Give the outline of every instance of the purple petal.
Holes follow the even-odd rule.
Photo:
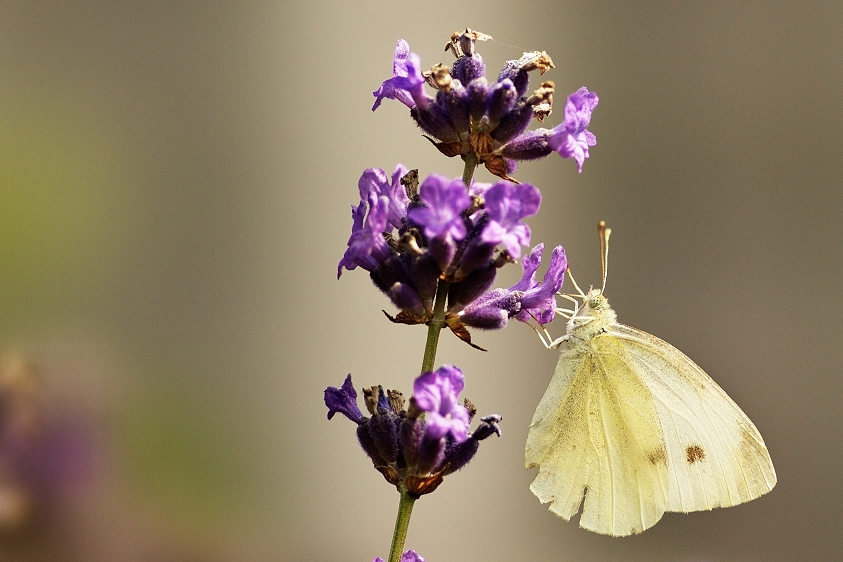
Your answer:
[[[561,289],[567,267],[567,262],[564,248],[557,246],[553,251],[550,263],[542,281],[537,283],[525,290],[521,299],[522,310],[514,317],[521,321],[528,322],[531,318],[536,320],[539,324],[544,325],[552,321],[555,314],[556,306],[555,294]]]
[[[348,374],[341,388],[329,387],[324,391],[324,402],[328,408],[328,412],[327,416],[330,421],[337,412],[341,413],[356,423],[360,424],[363,420],[363,415],[356,403],[357,394],[352,383],[351,375]]]
[[[469,420],[468,412],[458,401],[458,394],[462,391],[464,384],[463,373],[456,366],[444,365],[440,369],[422,374],[414,381],[414,399],[419,408],[427,413],[426,418],[426,436],[431,439],[440,439],[450,433],[457,443],[466,440]]]
[[[419,56],[409,51],[409,45],[404,39],[399,40],[394,53],[393,66],[393,77],[383,82],[380,88],[372,94],[377,98],[371,110],[376,110],[384,98],[397,100],[410,108],[416,105],[423,106],[427,104],[429,99],[424,92],[423,87],[425,80],[421,73],[421,65]]]
[[[403,553],[401,557],[400,562],[426,562],[426,560],[422,557],[412,550],[408,550]],[[372,562],[384,562],[383,558],[377,557]]]
[[[514,184],[503,181],[493,185],[485,194],[486,208],[490,221],[484,230],[482,236],[483,241],[494,244],[503,243],[507,250],[514,259],[520,257],[520,245],[529,245],[530,231],[528,226],[520,222],[521,219],[534,215],[538,210],[541,199],[540,190],[529,184]]]
[[[396,228],[401,228],[402,220],[406,216],[409,200],[403,186],[400,182],[400,178],[407,173],[407,169],[402,164],[398,164],[392,174],[391,181],[384,170],[377,168],[371,168],[364,171],[359,180],[358,184],[361,200],[366,201],[372,192],[379,196],[386,196],[389,201],[387,208],[387,223]]]
[[[403,553],[401,558],[401,562],[427,562],[424,558],[412,550],[408,550]]]
[[[540,242],[522,261],[523,274],[520,281],[510,288],[510,290],[517,291],[527,291],[536,285],[535,278],[535,273],[541,262],[544,244]]]
[[[359,255],[357,249],[352,247],[351,243],[353,239],[356,239],[357,233],[363,228],[363,224],[367,208],[366,202],[362,200],[357,207],[351,206],[353,223],[352,231],[347,250],[338,265],[338,271],[337,278],[340,278],[343,267],[350,271],[356,269],[358,265],[369,271],[373,269],[378,265],[375,259],[368,255]]]
[[[596,137],[585,128],[590,124],[591,115],[599,100],[598,96],[584,87],[569,96],[565,106],[565,116],[562,124],[554,128],[547,144],[565,158],[572,158],[578,163],[578,172],[582,172],[582,165],[589,156],[588,147],[596,145]]]
[[[421,185],[419,195],[426,206],[414,208],[409,211],[410,220],[424,227],[424,234],[429,238],[451,238],[455,240],[462,240],[466,234],[466,227],[461,213],[471,204],[471,199],[466,191],[465,186],[460,179],[453,180],[437,175],[430,175]]]
[[[549,145],[564,158],[572,158],[576,161],[578,168],[578,173],[581,173],[584,162],[589,156],[588,147],[596,144],[596,140],[593,134],[586,130],[574,136],[563,129],[554,132],[549,141]]]
[[[392,256],[392,252],[386,242],[382,234],[386,226],[389,198],[385,196],[378,197],[374,192],[369,194],[369,211],[361,227],[360,223],[360,217],[366,207],[364,201],[356,208],[352,207],[352,214],[354,221],[351,235],[348,241],[348,248],[338,266],[338,278],[342,267],[352,271],[357,265],[371,272],[380,263]]]

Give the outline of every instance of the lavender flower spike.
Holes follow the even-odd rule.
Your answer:
[[[469,414],[465,407],[459,404],[458,397],[464,386],[464,376],[460,369],[451,365],[444,365],[440,369],[422,374],[414,381],[414,392],[413,396],[416,404],[420,409],[428,413],[426,417],[426,436],[431,439],[440,439],[450,433],[456,442],[461,442],[466,440],[469,421]]]
[[[549,147],[565,158],[572,158],[578,163],[578,172],[581,173],[584,160],[589,157],[588,147],[596,145],[596,136],[586,129],[590,122],[591,115],[599,100],[596,94],[583,87],[568,97],[564,112],[564,122],[553,130],[548,142]]]
[[[582,88],[567,98],[564,123],[553,129],[527,129],[533,118],[541,122],[552,112],[555,84],[550,80],[543,80],[531,94],[529,86],[529,72],[538,71],[542,74],[555,67],[549,55],[543,51],[526,52],[519,59],[506,62],[496,81],[487,79],[484,61],[475,48],[476,41],[490,39],[487,35],[468,29],[453,34],[448,46],[457,58],[451,70],[440,64],[422,73],[418,56],[410,52],[407,43],[401,39],[395,51],[393,74],[375,93],[374,111],[384,98],[397,99],[409,107],[411,117],[440,152],[449,157],[460,157],[481,163],[493,174],[503,179],[515,181],[510,175],[514,173],[517,161],[542,159],[555,151],[564,157],[575,159],[580,172],[589,147],[596,145],[596,137],[586,128],[599,99],[594,93]],[[438,91],[434,98],[425,93],[425,83]]]

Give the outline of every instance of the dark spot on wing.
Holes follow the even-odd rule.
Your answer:
[[[693,464],[698,461],[703,461],[705,458],[705,451],[697,444],[686,447],[686,459],[689,464]]]
[[[667,459],[666,452],[664,446],[662,446],[657,449],[648,453],[647,456],[649,462],[653,465],[663,464],[666,465],[667,463]]]

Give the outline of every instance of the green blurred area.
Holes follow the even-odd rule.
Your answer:
[[[149,390],[142,395],[134,397],[121,412],[122,429],[119,433],[123,465],[132,490],[140,496],[153,496],[169,519],[182,525],[204,525],[211,529],[221,527],[234,516],[244,517],[250,500],[255,498],[248,496],[250,478],[241,459],[233,454],[238,448],[234,435],[218,412],[220,405],[218,401],[200,398],[184,389],[172,388],[178,384]],[[168,381],[179,381],[185,378],[178,372],[156,373]]]
[[[137,178],[128,177],[125,149],[110,142],[116,131],[102,122],[102,115],[79,112],[86,104],[51,105],[51,99],[27,98],[20,94],[0,98],[0,251],[0,349],[26,353],[36,362],[46,362],[45,384],[74,384],[73,361],[54,351],[93,341],[108,353],[123,354],[124,373],[100,372],[95,375],[113,381],[103,386],[92,385],[94,395],[77,404],[60,404],[60,408],[87,418],[93,415],[107,432],[102,486],[122,488],[132,501],[170,525],[205,536],[244,514],[250,461],[241,454],[244,449],[231,425],[214,383],[215,374],[201,372],[202,363],[186,366],[191,375],[173,368],[173,364],[190,362],[189,351],[182,350],[178,342],[167,342],[166,334],[137,328],[124,310],[143,306],[137,283],[125,277],[145,268],[144,232],[133,214],[138,212]],[[73,349],[69,355],[77,357],[85,353]],[[69,364],[68,372],[54,372]]]
[[[115,212],[115,192],[112,184],[117,178],[113,159],[102,139],[97,139],[82,117],[62,108],[50,106],[49,100],[6,99],[2,100],[4,110],[0,115],[0,251],[0,313],[4,319],[0,332],[8,337],[50,322],[66,322],[91,293],[91,287],[102,286],[107,252],[119,243],[122,235]]]

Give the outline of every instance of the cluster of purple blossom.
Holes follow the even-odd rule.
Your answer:
[[[497,414],[483,417],[477,429],[469,435],[468,428],[475,411],[469,401],[462,405],[457,401],[464,384],[463,372],[455,366],[446,365],[437,370],[424,373],[415,380],[412,396],[406,409],[403,394],[390,389],[386,394],[380,386],[363,389],[364,401],[371,417],[364,416],[356,404],[357,393],[352,384],[350,373],[341,388],[329,387],[324,391],[329,420],[338,412],[357,424],[357,435],[360,445],[386,480],[401,490],[402,486],[415,498],[434,491],[445,475],[453,473],[467,464],[478,450],[479,442],[493,434],[501,435],[497,424],[502,419]]]
[[[539,70],[542,75],[554,65],[547,53],[536,51],[524,53],[521,58],[506,62],[495,83],[490,84],[485,75],[485,65],[480,54],[475,51],[475,41],[492,39],[487,35],[467,29],[453,35],[449,46],[457,58],[451,70],[440,64],[423,73],[419,56],[410,52],[407,41],[399,40],[393,59],[393,77],[385,81],[375,93],[374,111],[384,98],[397,100],[409,107],[413,119],[442,153],[450,157],[457,156],[484,164],[490,172],[505,179],[516,169],[516,161],[541,159],[555,151],[562,156],[576,160],[580,173],[585,159],[589,157],[588,148],[596,144],[596,138],[588,129],[592,112],[598,103],[598,97],[584,87],[567,97],[563,122],[552,129],[526,130],[533,118],[542,121],[551,111],[555,84],[546,80],[528,97],[529,71]],[[429,97],[424,88],[425,83],[437,90],[435,98]]]
[[[561,286],[567,264],[562,246],[554,248],[550,265],[542,281],[536,281],[535,274],[541,260],[543,245],[539,243],[523,261],[524,276],[514,287],[487,292],[501,266],[521,256],[521,246],[530,244],[530,229],[521,220],[537,213],[541,198],[538,189],[531,185],[500,181],[492,185],[475,183],[467,190],[461,180],[431,175],[417,188],[416,171],[407,172],[399,163],[390,179],[382,169],[367,169],[359,180],[360,204],[352,208],[353,226],[347,249],[338,267],[338,278],[343,268],[352,270],[359,266],[368,271],[375,285],[389,297],[401,312],[394,321],[410,324],[427,323],[432,317],[433,304],[439,279],[450,282],[445,321],[454,332],[471,341],[464,326],[492,329],[503,328],[511,317],[527,322],[533,319],[542,325],[552,320],[556,306],[555,294]]]

